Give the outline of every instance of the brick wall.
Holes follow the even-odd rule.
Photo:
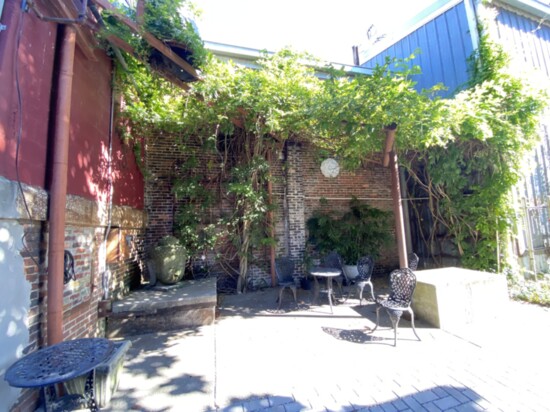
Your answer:
[[[111,248],[106,265],[101,251],[108,220],[101,215],[98,203],[75,196],[69,196],[67,203],[67,223],[65,233],[65,249],[71,252],[74,258],[74,269],[75,279],[64,286],[63,301],[63,334],[65,340],[94,336],[103,336],[105,328],[104,320],[98,317],[98,303],[103,297],[102,275],[106,266],[112,273],[109,288],[112,297],[117,297],[127,294],[132,285],[140,282],[141,272],[143,265],[144,221],[143,212],[129,207],[114,207],[111,218],[111,233],[115,232],[122,242],[109,241],[107,249]],[[47,340],[47,249],[48,229],[46,221],[45,206],[47,198],[46,192],[24,186],[33,220],[12,217],[3,219],[19,221],[23,228],[25,247],[19,252],[23,258],[24,275],[30,286],[30,301],[27,317],[29,336],[28,346],[22,352],[27,353],[44,346]],[[34,410],[38,399],[38,390],[22,390],[17,403],[11,410],[21,412]],[[21,199],[14,199],[14,203],[21,205]],[[12,182],[5,181],[1,184],[16,184]],[[21,217],[27,213],[21,209]]]
[[[390,180],[390,169],[382,167],[382,156],[379,162],[369,162],[364,167],[354,171],[346,171],[341,168],[338,177],[330,178],[323,176],[320,169],[321,159],[313,147],[305,145],[288,145],[288,178],[290,234],[293,244],[290,255],[298,259],[303,257],[304,247],[307,241],[307,236],[305,224],[315,210],[332,211],[344,213],[349,209],[349,203],[353,195],[371,206],[393,213]],[[383,251],[381,257],[377,260],[375,270],[378,274],[386,272],[391,268],[398,266],[399,260],[395,241],[392,246]],[[395,240],[395,227],[393,218],[390,218],[389,231]],[[320,202],[321,198],[327,201],[325,205]]]
[[[320,198],[326,198],[330,209],[343,212],[348,209],[351,197],[355,196],[372,206],[392,212],[392,205],[389,170],[376,163],[370,163],[363,169],[353,172],[342,171],[337,178],[325,178],[320,171],[321,160],[315,149],[302,143],[288,143],[284,150],[276,153],[272,162],[271,172],[273,177],[273,198],[276,208],[274,214],[277,243],[276,252],[278,256],[287,255],[292,256],[298,265],[298,271],[303,270],[302,263],[307,237],[305,223],[314,211],[320,208]],[[147,224],[146,247],[150,247],[164,235],[172,234],[174,229],[174,220],[178,207],[172,191],[174,180],[178,174],[178,165],[182,165],[191,154],[198,157],[197,168],[193,171],[202,177],[202,184],[214,191],[218,189],[220,176],[216,174],[216,165],[219,160],[216,156],[197,150],[200,145],[186,142],[184,147],[178,136],[157,134],[148,138],[147,143],[146,161],[149,174],[145,195],[148,220]],[[269,264],[269,248],[255,251],[255,258],[250,265],[249,277],[258,286],[271,284]],[[397,248],[390,248],[378,261],[377,269],[386,271],[385,267],[398,265]],[[214,218],[227,211],[227,205],[220,205],[208,213]],[[394,232],[392,219],[390,231]]]

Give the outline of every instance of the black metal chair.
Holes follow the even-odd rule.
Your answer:
[[[374,267],[374,259],[370,256],[364,256],[359,259],[357,263],[358,273],[358,277],[353,280],[357,287],[359,294],[359,302],[361,306],[362,301],[363,291],[366,285],[370,286],[370,289],[372,300],[375,301],[373,290],[373,285],[371,279]]]
[[[408,254],[408,266],[411,270],[416,271],[419,263],[419,257],[415,254],[417,253],[411,252],[413,253]]]
[[[280,309],[282,301],[282,297],[284,290],[288,288],[292,291],[294,298],[295,302],[297,302],[297,283],[293,276],[294,272],[295,264],[291,258],[287,257],[280,257],[275,259],[275,269],[279,287],[278,306]]]
[[[375,328],[370,332],[374,332],[379,327],[379,312],[381,308],[385,309],[389,316],[394,330],[394,346],[396,346],[397,336],[397,330],[399,321],[404,311],[410,312],[411,318],[411,323],[413,331],[418,340],[421,340],[416,332],[414,322],[414,313],[411,307],[412,299],[416,284],[416,277],[413,271],[407,268],[393,270],[390,275],[390,296],[377,299],[376,317],[377,316]]]

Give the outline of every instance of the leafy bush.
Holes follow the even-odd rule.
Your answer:
[[[550,306],[550,280],[547,279],[539,280],[540,281],[519,279],[513,276],[508,276],[508,285],[510,297],[513,299],[520,300],[545,306]]]
[[[307,226],[309,233],[309,240],[318,252],[324,254],[334,251],[338,252],[346,264],[354,265],[361,256],[370,255],[374,258],[379,256],[381,248],[391,240],[388,223],[389,213],[362,203],[355,197],[350,201],[350,210],[340,217],[336,217],[331,213],[316,212],[307,222]]]

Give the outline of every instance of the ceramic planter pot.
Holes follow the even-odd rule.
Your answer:
[[[359,275],[357,265],[343,265],[343,268],[344,274],[349,283],[354,279],[358,277]]]
[[[164,284],[170,285],[176,283],[182,279],[184,275],[187,258],[187,254],[186,250],[175,237],[167,236],[159,241],[157,245],[153,249],[151,253],[151,259],[153,263],[154,271],[157,280]]]

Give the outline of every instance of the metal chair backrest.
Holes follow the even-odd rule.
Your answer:
[[[391,272],[390,277],[390,287],[391,291],[389,300],[396,302],[405,307],[410,305],[416,285],[416,277],[413,271],[409,268],[404,268],[400,269],[397,269]]]
[[[288,257],[280,257],[275,259],[275,266],[277,278],[279,282],[284,282],[293,281],[293,277],[295,265],[294,261]]]
[[[358,273],[358,280],[370,280],[373,272],[374,266],[374,259],[370,256],[364,256],[359,259],[357,263]]]
[[[413,252],[408,255],[408,267],[412,270],[414,271],[418,269],[417,268],[419,263],[419,257]]]
[[[342,267],[342,260],[340,256],[337,252],[333,251],[327,255],[322,258],[321,262],[321,266],[323,267],[332,268],[336,268],[341,269]]]

